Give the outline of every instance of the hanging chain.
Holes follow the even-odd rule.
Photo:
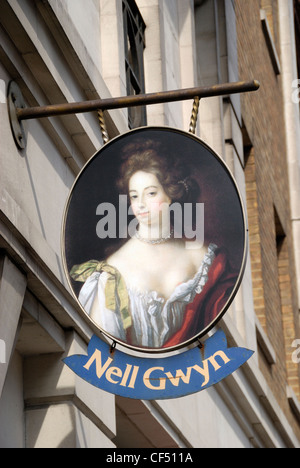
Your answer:
[[[197,121],[199,108],[200,102],[200,97],[198,96],[194,98],[194,100],[192,112],[189,129],[189,132],[195,134]]]
[[[109,141],[109,137],[106,126],[103,112],[100,108],[98,111],[98,116],[101,132],[104,145],[105,144]]]
[[[198,116],[200,101],[200,97],[198,96],[194,98],[192,113],[189,128],[189,132],[195,134]],[[102,137],[104,145],[105,144],[109,141],[109,137],[106,126],[103,112],[100,108],[98,111],[98,116]]]
[[[192,113],[189,128],[189,132],[195,134],[199,110],[200,101],[200,97],[198,96],[194,98]],[[98,111],[98,116],[102,137],[104,145],[105,144],[109,141],[109,137],[106,126],[103,112],[100,108]]]

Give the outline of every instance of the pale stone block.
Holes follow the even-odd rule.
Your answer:
[[[139,9],[141,9],[145,7],[151,7],[158,6],[159,0],[136,0],[137,5]]]
[[[242,132],[231,103],[227,102],[223,104],[224,114],[224,135],[225,141],[230,139],[233,143],[236,151],[242,163],[244,163],[243,139]]]
[[[24,448],[25,441],[24,424],[24,414],[23,387],[22,356],[20,356],[18,352],[15,352],[11,359],[10,364],[0,400],[0,448]]]
[[[113,448],[114,444],[82,413],[70,402],[48,406],[50,407],[29,409],[26,412],[26,420],[25,424],[26,430],[26,448]]]
[[[76,354],[87,354],[86,346],[77,334],[74,332],[69,334],[66,340],[66,352],[64,355],[59,353],[28,357],[24,363],[24,399],[28,406],[34,406],[42,404],[54,404],[58,401],[71,399],[75,401],[78,408],[83,408],[88,407],[99,427],[103,427],[107,434],[113,437],[116,430],[116,426],[114,408],[114,396],[94,387],[79,377],[64,364],[62,360],[64,357]],[[111,407],[111,411],[107,410]]]
[[[26,276],[14,265],[8,257],[4,255],[0,255],[0,329],[0,338],[5,344],[5,355],[6,363],[0,364],[0,397],[1,395],[11,355],[13,349],[21,311],[27,284]]]
[[[99,0],[100,2],[101,14],[102,16],[115,15],[116,13],[116,0]]]
[[[95,64],[100,68],[101,51],[101,44],[99,40],[99,17],[100,19],[99,5],[95,2],[89,2],[89,8],[87,8],[85,2],[75,2],[72,0],[66,0],[63,2],[58,2],[54,0],[50,0],[49,3],[57,15],[71,41],[75,45],[77,49],[81,48],[80,52],[90,56]]]
[[[219,97],[213,97],[208,100],[205,99],[201,102],[199,115],[200,127],[200,133],[201,137],[220,157],[224,157],[223,150],[223,144],[224,140],[223,135],[223,128],[221,114],[221,101]]]
[[[195,448],[244,448],[249,446],[249,441],[246,435],[241,433],[240,428],[234,414],[226,404],[219,394],[217,388],[213,387],[201,392],[196,395],[192,395],[175,400],[164,400],[158,402],[158,406],[163,409],[164,413],[170,417],[172,421],[176,426],[181,428],[181,433],[185,435],[186,440]],[[239,433],[239,438],[236,437]]]

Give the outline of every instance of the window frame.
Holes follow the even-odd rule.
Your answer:
[[[123,25],[124,31],[125,72],[126,78],[126,85],[127,95],[136,95],[145,93],[144,53],[145,45],[145,33],[146,25],[136,4],[135,0],[122,0]],[[130,129],[147,125],[146,110],[146,106],[141,107],[129,107],[128,112],[128,122]]]

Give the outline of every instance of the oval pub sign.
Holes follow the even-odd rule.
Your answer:
[[[186,347],[196,342],[214,327],[229,307],[239,287],[244,270],[247,247],[247,233],[244,210],[237,186],[225,162],[204,143],[192,134],[165,127],[146,127],[131,131],[110,141],[91,158],[79,174],[71,190],[66,207],[63,225],[63,256],[66,275],[83,315],[89,322],[95,332],[95,340],[103,335],[110,340],[132,350],[151,354],[164,353]],[[97,340],[97,352],[88,371],[93,367],[97,381],[101,381],[103,375],[108,375],[107,383],[115,387],[131,389],[129,382],[138,382],[141,377],[147,394],[149,389],[153,391],[151,379],[159,379],[161,395],[168,394],[168,387],[182,392],[180,382],[170,369],[157,365],[155,371],[142,370],[135,364],[113,366]],[[195,367],[190,366],[182,381],[192,381]],[[209,384],[204,379],[199,389]],[[222,354],[224,366],[228,363]],[[160,376],[160,366],[165,369]],[[96,376],[100,369],[101,378]]]

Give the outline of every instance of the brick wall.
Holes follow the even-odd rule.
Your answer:
[[[258,79],[262,85],[258,92],[242,95],[242,114],[244,123],[252,144],[245,167],[251,262],[255,311],[276,353],[276,363],[270,366],[261,354],[259,360],[261,369],[278,402],[298,434],[300,433],[299,425],[290,409],[286,394],[286,385],[290,385],[300,399],[299,381],[299,366],[292,362],[292,341],[300,336],[298,317],[297,298],[290,217],[287,164],[285,153],[286,149],[281,77],[275,73],[260,20],[261,1],[257,0],[235,0],[236,13],[240,80]],[[272,26],[271,32],[277,31],[276,8],[269,9],[268,16]],[[278,45],[278,38],[274,36],[274,45]],[[270,7],[272,0],[265,2]],[[280,59],[279,50],[277,46],[277,53]]]

